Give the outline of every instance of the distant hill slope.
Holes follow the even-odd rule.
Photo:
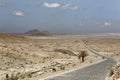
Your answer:
[[[24,34],[33,34],[41,32],[37,29],[33,29],[33,30],[28,31]]]
[[[39,31],[38,29],[35,29],[31,30],[25,33],[26,35],[33,36],[50,36],[51,34],[47,31]]]
[[[0,33],[0,39],[10,39],[15,40],[13,39],[21,40],[26,39],[24,36],[16,35],[4,33]]]

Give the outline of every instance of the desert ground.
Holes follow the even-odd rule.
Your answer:
[[[101,54],[106,55],[108,57],[114,58],[118,63],[114,68],[113,66],[113,69],[111,71],[109,76],[110,78],[106,80],[120,80],[120,36],[118,35],[116,35],[112,36],[114,35],[109,35],[99,36],[93,35],[95,36],[89,36],[85,38],[84,39],[84,40],[88,46]]]
[[[62,35],[42,36],[32,36],[16,35],[4,34],[0,34],[0,76],[0,80],[41,80],[51,76],[63,73],[83,66],[92,64],[93,63],[98,62],[103,60],[102,58],[91,55],[84,49],[80,41],[81,39],[91,48],[97,51],[101,54],[111,57],[115,58],[119,63],[120,61],[120,37],[118,36],[98,36],[78,35]],[[83,62],[80,55],[82,51],[86,51],[84,52],[88,55],[85,56],[85,61]]]
[[[81,66],[88,65],[92,63],[101,61],[102,59],[98,57],[90,55],[86,52],[83,47],[81,44],[80,39],[83,38],[84,38],[84,36],[74,35],[61,35],[43,36],[30,36],[16,35],[4,34],[0,34],[0,75],[0,80],[37,80],[41,79],[58,74],[75,69]],[[85,53],[87,54],[85,57],[85,61],[83,62],[80,57],[81,51],[85,51]]]

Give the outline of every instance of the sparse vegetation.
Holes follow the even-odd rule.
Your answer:
[[[6,75],[6,80],[19,80],[20,76],[20,75],[19,71],[18,73],[13,72],[10,76],[7,74]]]
[[[86,51],[81,51],[78,55],[78,59],[81,59],[82,62],[84,62],[86,56],[88,56],[88,53],[87,55]]]

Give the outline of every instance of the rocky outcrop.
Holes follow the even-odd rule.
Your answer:
[[[111,70],[110,74],[110,78],[107,80],[120,80],[120,62],[116,67]]]

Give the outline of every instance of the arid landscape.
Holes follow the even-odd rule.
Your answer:
[[[47,78],[48,77],[50,77],[61,74],[65,72],[68,72],[75,69],[88,65],[99,62],[103,60],[105,60],[100,57],[97,57],[88,53],[84,48],[80,40],[82,40],[92,49],[99,52],[99,53],[108,57],[111,57],[117,60],[119,65],[120,59],[120,40],[119,36],[98,36],[78,35],[62,35],[42,36],[36,36],[20,35],[2,34],[1,32],[0,37],[0,80],[43,80]],[[110,80],[115,80],[111,78],[120,78],[119,76],[120,74],[118,70],[119,68],[120,70],[119,66],[117,66],[115,68],[111,69],[111,73],[112,73],[109,77]],[[86,56],[84,56],[84,61],[81,60],[82,56],[81,57],[82,52],[85,52]]]
[[[0,80],[120,80],[120,0],[0,0]]]
[[[57,74],[70,70],[78,68],[83,65],[87,65],[101,60],[101,58],[89,55],[86,51],[86,55],[85,60],[83,63],[81,60],[79,54],[81,54],[81,51],[85,51],[80,42],[80,38],[84,37],[84,36],[66,35],[67,36],[62,35],[46,36],[42,37],[28,36],[22,36],[6,34],[0,34],[0,74],[0,79],[3,80],[9,78],[13,77],[18,78],[20,79],[18,80],[36,80],[40,79]],[[12,80],[11,78],[10,80]]]

